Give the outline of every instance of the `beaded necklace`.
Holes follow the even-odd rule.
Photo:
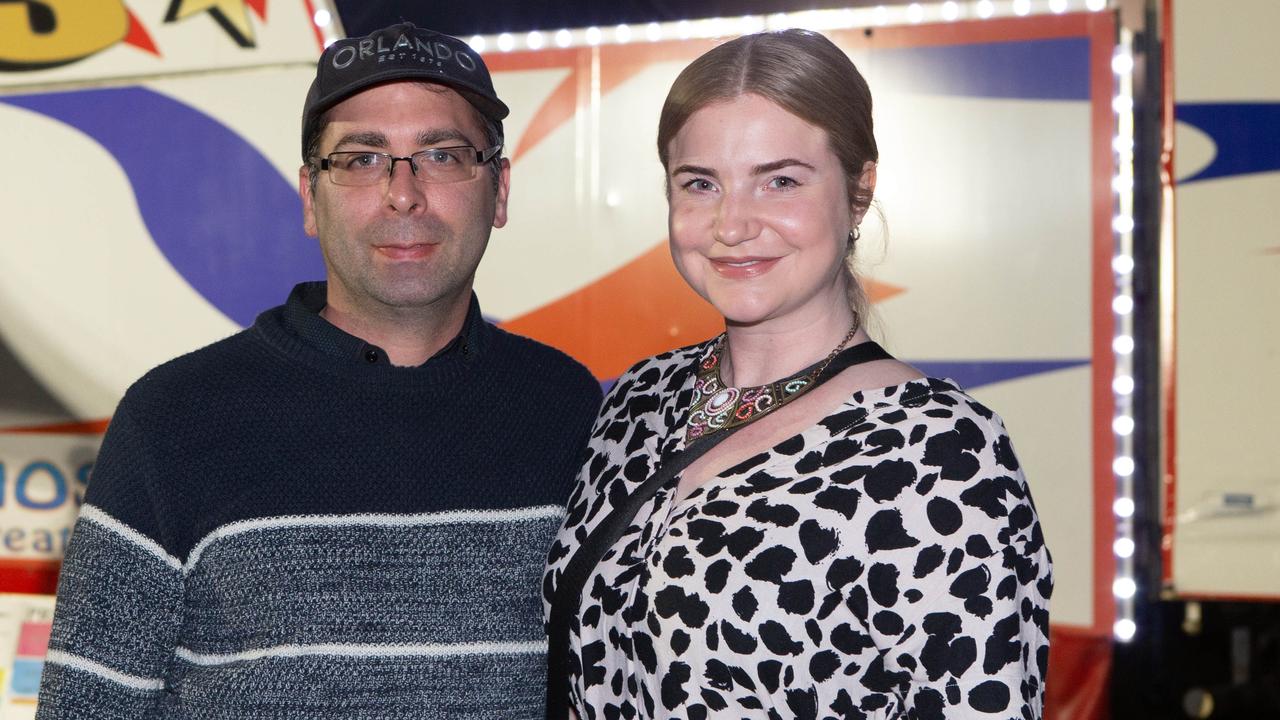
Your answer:
[[[722,430],[744,425],[768,414],[801,396],[814,386],[814,381],[856,334],[859,324],[855,321],[849,332],[825,359],[806,368],[791,376],[759,386],[741,388],[726,386],[720,375],[721,363],[727,344],[727,334],[721,336],[715,347],[699,366],[695,381],[693,399],[686,431],[686,443]]]

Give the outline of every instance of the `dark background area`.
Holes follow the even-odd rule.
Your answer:
[[[911,0],[705,0],[701,2],[682,0],[557,0],[516,1],[484,0],[452,3],[399,0],[377,1],[365,0],[334,0],[347,35],[364,35],[375,29],[403,20],[411,21],[420,26],[455,35],[490,34],[598,26],[602,27],[625,23],[669,22],[688,19],[804,11],[813,9],[902,4],[906,4]]]

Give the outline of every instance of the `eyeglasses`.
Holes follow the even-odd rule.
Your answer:
[[[368,186],[377,184],[392,175],[396,162],[407,161],[416,181],[427,183],[450,183],[466,181],[475,177],[477,168],[493,159],[501,149],[499,145],[480,151],[469,145],[450,147],[431,148],[419,151],[407,157],[396,157],[387,153],[366,151],[344,152],[334,152],[319,160],[320,169],[328,172],[332,183],[345,186]]]

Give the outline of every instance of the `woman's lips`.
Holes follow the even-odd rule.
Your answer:
[[[754,278],[767,272],[775,266],[780,258],[776,257],[742,257],[738,258],[710,258],[712,268],[722,277],[733,279],[741,279]]]

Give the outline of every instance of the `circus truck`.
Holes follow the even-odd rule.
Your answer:
[[[864,228],[858,272],[873,303],[872,333],[892,352],[932,375],[953,378],[1000,412],[1016,439],[1055,562],[1049,717],[1093,717],[1108,704],[1108,663],[1116,629],[1133,615],[1116,597],[1116,464],[1128,447],[1112,421],[1129,407],[1118,383],[1131,370],[1115,344],[1125,322],[1112,306],[1126,279],[1116,268],[1117,110],[1125,78],[1114,70],[1119,16],[1098,2],[1067,12],[1037,12],[948,15],[944,3],[572,29],[464,38],[487,59],[499,94],[511,108],[504,152],[513,162],[509,225],[495,232],[475,283],[488,320],[561,348],[584,363],[606,388],[638,358],[713,337],[723,321],[681,281],[667,254],[664,179],[652,146],[661,102],[678,70],[725,35],[798,24],[822,30],[852,56],[876,90],[876,123],[881,153],[877,206]],[[303,231],[298,191],[300,109],[320,51],[343,30],[327,0],[30,0],[0,3],[0,125],[5,131],[0,199],[0,719],[32,715],[60,563],[114,407],[130,384],[153,366],[248,327],[260,311],[283,302],[293,284],[325,275],[318,247]]]

